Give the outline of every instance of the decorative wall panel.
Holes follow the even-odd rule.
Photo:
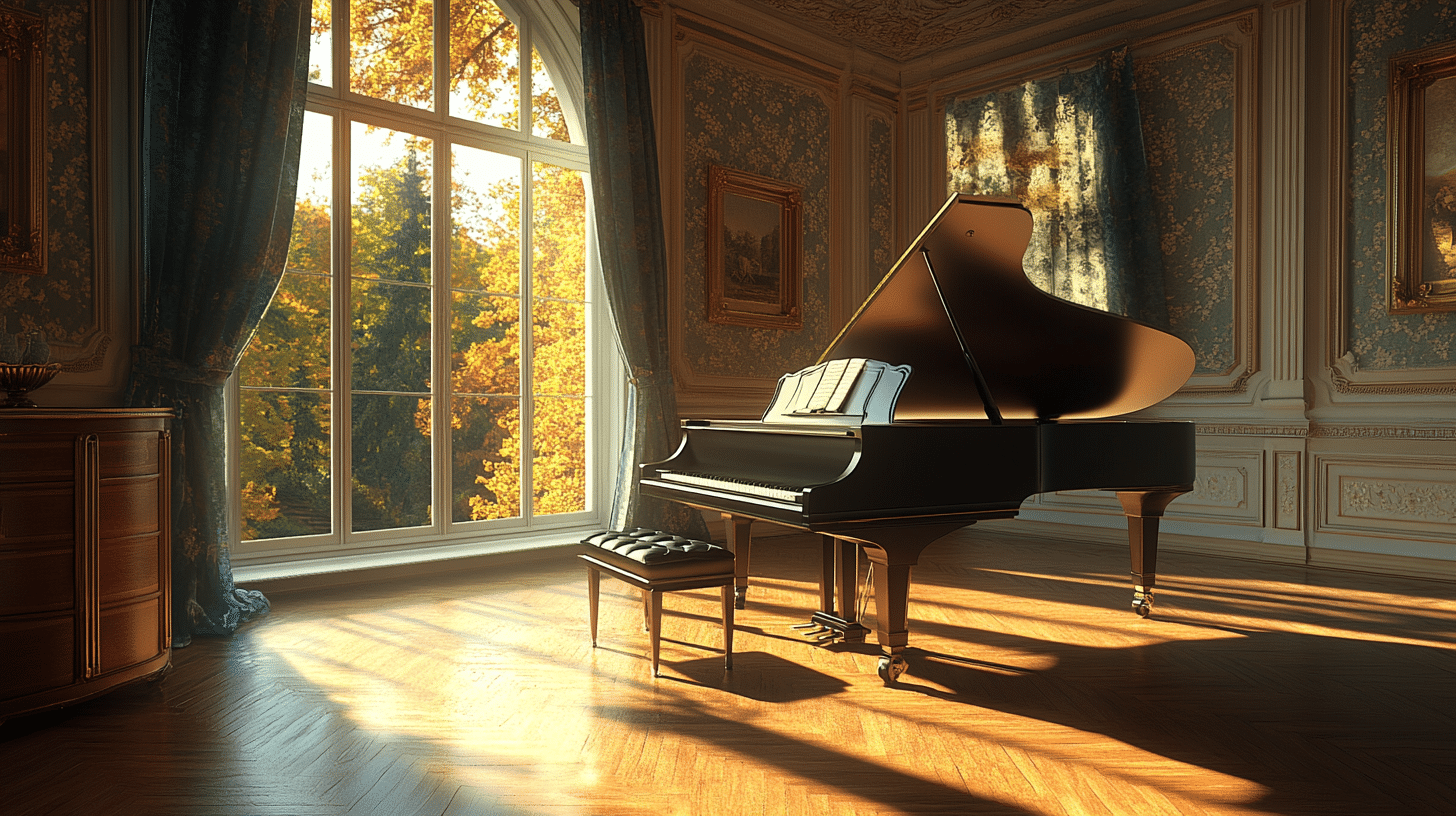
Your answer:
[[[1167,510],[1168,517],[1184,520],[1200,520],[1259,526],[1263,519],[1263,453],[1258,451],[1205,450],[1198,450],[1196,478],[1193,491],[1177,499]]]
[[[1456,459],[1444,457],[1340,456],[1317,456],[1316,467],[1319,474],[1322,504],[1319,531],[1354,533],[1380,538],[1412,538],[1456,543]]]
[[[1253,84],[1257,17],[1248,13],[1207,28],[1190,29],[1134,48],[1134,73],[1165,261],[1165,287],[1171,331],[1193,347],[1197,363],[1187,391],[1240,392],[1256,367],[1254,200],[1257,163],[1255,148],[1257,90]]]
[[[1302,494],[1301,452],[1296,451],[1277,451],[1275,455],[1275,485],[1274,506],[1275,526],[1281,529],[1292,530],[1301,530]]]
[[[1335,318],[1345,334],[1336,344],[1336,383],[1338,390],[1361,390],[1362,384],[1405,379],[1398,374],[1361,378],[1360,373],[1456,367],[1456,313],[1390,315],[1387,310],[1387,104],[1390,58],[1398,53],[1456,39],[1456,5],[1440,0],[1363,0],[1345,4],[1344,32],[1347,38],[1346,113],[1348,190],[1346,200],[1347,297],[1336,299],[1348,305],[1348,315]],[[1437,393],[1456,393],[1449,387],[1434,386]]]
[[[101,249],[97,247],[104,185],[98,184],[96,117],[106,114],[95,72],[96,61],[104,58],[104,29],[99,33],[93,0],[26,0],[12,5],[43,17],[46,31],[45,78],[45,173],[47,209],[47,274],[29,275],[0,272],[0,313],[7,323],[0,331],[43,331],[51,347],[53,360],[65,363],[67,370],[82,371],[97,369],[110,338],[105,335],[108,309],[109,283]]]
[[[710,377],[761,378],[771,383],[783,374],[810,365],[831,340],[830,219],[831,138],[834,101],[829,90],[784,65],[766,66],[759,60],[698,41],[679,42],[678,63],[682,84],[684,213],[681,358],[687,387]],[[802,187],[803,261],[803,329],[795,331],[714,324],[705,320],[707,167],[717,164]]]

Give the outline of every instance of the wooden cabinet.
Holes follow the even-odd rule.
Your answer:
[[[0,721],[15,714],[77,702],[125,683],[164,671],[171,664],[169,412],[149,409],[0,409],[0,666]]]

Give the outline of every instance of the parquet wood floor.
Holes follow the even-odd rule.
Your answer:
[[[669,594],[665,603],[663,678],[651,678],[640,601],[621,582],[603,582],[600,648],[588,645],[584,571],[571,556],[427,579],[273,595],[274,612],[227,640],[204,640],[176,653],[174,670],[159,683],[135,685],[66,711],[14,720],[0,727],[0,814],[450,814],[1209,814],[1456,814],[1456,585],[1164,552],[1156,616],[1144,621],[1127,610],[1126,551],[1062,528],[1002,521],[965,530],[929,548],[913,576],[910,668],[900,688],[884,688],[875,672],[874,644],[820,648],[790,629],[813,608],[817,540],[802,535],[758,540],[748,608],[740,612],[733,672],[722,670],[716,589]]]

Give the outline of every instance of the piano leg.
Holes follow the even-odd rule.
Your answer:
[[[722,513],[722,517],[726,524],[727,546],[735,555],[734,605],[736,609],[744,609],[746,604],[746,595],[748,584],[751,543],[750,529],[753,519]]]
[[[968,525],[965,520],[950,524],[932,524],[855,530],[855,540],[863,542],[866,555],[873,568],[878,640],[882,650],[877,672],[886,684],[895,683],[908,667],[903,654],[908,644],[908,599],[911,570],[926,547],[943,536]]]
[[[1191,485],[1148,490],[1118,491],[1117,495],[1127,518],[1131,559],[1131,573],[1134,584],[1132,608],[1140,617],[1149,617],[1153,606],[1153,592],[1156,581],[1156,566],[1159,520],[1172,500],[1192,489]]]

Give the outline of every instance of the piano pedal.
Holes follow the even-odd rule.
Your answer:
[[[798,629],[823,629],[822,625],[812,621],[803,623],[791,625],[791,628]]]
[[[834,643],[842,637],[844,633],[833,630],[829,630],[824,633],[819,635],[815,640],[821,645],[826,645]]]

